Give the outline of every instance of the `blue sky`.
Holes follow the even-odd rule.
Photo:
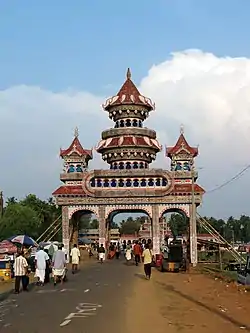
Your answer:
[[[248,0],[144,0],[129,0],[125,2],[110,0],[105,1],[101,0],[88,1],[80,0],[69,1],[63,0],[2,0],[0,6],[0,41],[1,45],[0,60],[0,89],[13,85],[22,84],[38,85],[56,91],[64,90],[70,87],[92,91],[96,93],[109,90],[111,85],[119,85],[123,71],[129,66],[133,69],[135,80],[139,80],[151,66],[164,60],[169,53],[192,48],[213,52],[217,55],[241,56],[250,54],[249,33],[249,22],[250,4]]]
[[[81,141],[86,148],[97,146],[101,131],[113,125],[100,107],[105,98],[116,93],[124,80],[127,67],[131,67],[133,79],[141,91],[156,102],[157,112],[151,116],[146,125],[157,130],[159,140],[162,145],[173,145],[178,138],[180,123],[184,124],[188,141],[192,145],[200,144],[200,155],[196,164],[202,167],[200,182],[206,189],[212,189],[232,177],[249,163],[250,159],[245,151],[249,151],[250,111],[250,46],[249,42],[250,26],[250,0],[129,0],[125,1],[101,0],[86,1],[82,0],[0,0],[0,128],[1,156],[8,168],[0,174],[0,187],[7,196],[23,196],[29,193],[34,193],[43,198],[48,198],[56,187],[60,186],[59,177],[63,165],[58,156],[59,148],[70,146],[75,125],[79,127]],[[216,192],[206,195],[202,209],[204,214],[225,217],[231,215],[250,214],[248,187],[250,175],[246,173],[241,179]],[[169,164],[162,151],[156,167],[168,168]],[[96,154],[90,168],[107,167]]]

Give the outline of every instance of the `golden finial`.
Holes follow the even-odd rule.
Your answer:
[[[78,127],[76,127],[74,133],[75,138],[77,138],[79,135]]]
[[[127,79],[131,79],[131,72],[129,67],[127,70],[127,75],[126,73]]]
[[[180,129],[180,134],[184,134],[184,126],[185,125],[181,124]]]

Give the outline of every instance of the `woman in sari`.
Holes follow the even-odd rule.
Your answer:
[[[109,259],[113,259],[115,255],[115,248],[114,244],[111,243],[110,247],[109,248]]]

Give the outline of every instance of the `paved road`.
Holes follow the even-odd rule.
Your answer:
[[[131,296],[133,282],[137,279],[136,274],[138,267],[125,265],[123,261],[107,261],[102,265],[93,260],[93,263],[88,264],[77,274],[73,276],[69,273],[69,281],[62,286],[57,286],[49,285],[41,288],[36,287],[28,293],[22,293],[18,295],[13,295],[8,299],[0,304],[0,333],[18,333],[77,332],[81,333],[98,332],[106,333],[112,331],[121,333],[125,332],[124,320],[123,315],[125,309],[127,297]]]

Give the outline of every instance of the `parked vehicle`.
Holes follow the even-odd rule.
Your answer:
[[[6,256],[1,258],[0,259],[0,280],[5,281],[10,281],[14,276],[13,268],[13,264],[8,256]]]
[[[181,270],[186,270],[186,263],[182,241],[177,240],[173,241],[169,244],[169,245],[164,248],[162,253],[161,258],[158,259],[157,265],[163,273],[164,271],[173,272],[178,272]]]
[[[244,285],[250,285],[250,255],[248,252],[246,265],[244,265],[244,267],[239,268],[237,275],[238,284],[239,283],[240,283]]]

